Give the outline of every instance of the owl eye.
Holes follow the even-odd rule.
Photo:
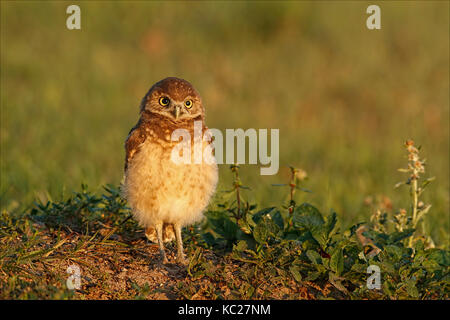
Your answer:
[[[190,108],[194,105],[193,104],[192,100],[186,100],[184,103],[185,107],[189,109]]]
[[[165,106],[167,106],[170,102],[169,98],[165,97],[161,97],[159,100],[160,105]]]

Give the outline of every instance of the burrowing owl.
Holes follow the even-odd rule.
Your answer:
[[[187,129],[194,142],[194,121],[201,123],[202,133],[207,129],[204,120],[204,109],[200,96],[190,83],[182,79],[170,77],[160,81],[153,85],[143,99],[140,106],[140,117],[138,123],[131,130],[125,142],[126,155],[125,162],[125,179],[123,187],[124,194],[131,208],[134,217],[145,230],[146,235],[151,241],[158,242],[163,262],[168,262],[164,249],[164,242],[176,238],[177,244],[177,262],[185,264],[181,232],[183,227],[201,220],[202,214],[215,190],[218,178],[218,172],[217,165],[214,161],[197,163],[181,163],[173,160],[171,156],[173,149],[178,142],[171,139],[172,132],[177,129]],[[207,139],[201,139],[200,144],[203,150],[212,143]]]

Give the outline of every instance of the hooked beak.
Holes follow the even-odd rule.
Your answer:
[[[178,105],[176,105],[175,108],[174,112],[175,118],[176,119],[178,119],[180,115],[181,109],[182,108]]]

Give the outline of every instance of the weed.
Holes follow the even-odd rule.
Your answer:
[[[406,218],[406,210],[402,209],[396,217],[396,227],[401,230],[407,226],[416,229],[419,223],[429,211],[431,207],[431,204],[424,204],[419,198],[422,194],[429,183],[435,179],[434,177],[425,179],[421,182],[420,178],[425,172],[425,165],[426,161],[425,159],[421,159],[419,154],[421,147],[416,148],[414,145],[414,141],[410,140],[405,142],[405,146],[408,153],[408,163],[407,168],[402,168],[398,170],[401,172],[407,173],[408,177],[406,181],[397,183],[396,187],[403,185],[410,185],[410,193],[412,202],[411,205],[411,216]],[[408,239],[408,246],[412,247],[416,237],[414,235]],[[426,241],[430,246],[434,246],[434,244],[431,237],[427,237]]]

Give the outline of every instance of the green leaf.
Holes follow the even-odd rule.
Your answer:
[[[388,241],[389,243],[390,236],[384,233],[377,232],[373,230],[367,230],[362,233],[363,236],[370,239],[374,241],[375,246],[382,248]]]
[[[410,279],[406,281],[405,280],[406,288],[408,295],[414,298],[418,298],[419,297],[419,293],[417,288],[416,287],[416,280],[412,279]]]
[[[388,236],[388,243],[395,243],[400,241],[413,235],[415,229],[407,229],[407,230],[400,232],[394,232]]]
[[[403,249],[395,245],[388,245],[384,247],[384,250],[390,255],[394,257],[394,260],[399,260],[401,259],[403,255]]]
[[[322,272],[315,271],[313,272],[309,272],[307,278],[306,276],[305,281],[314,281],[320,277],[321,273]]]
[[[428,255],[427,254],[428,259],[433,261],[445,267],[449,267],[450,265],[450,252],[448,251],[437,249],[430,249]]]
[[[330,234],[331,234],[335,227],[337,222],[337,216],[335,212],[334,211],[327,217],[327,221],[325,225],[325,229],[327,233],[328,238]]]
[[[419,252],[425,251],[424,250],[424,243],[420,238],[419,240],[415,242],[415,249],[416,253]]]
[[[315,227],[310,230],[311,234],[315,240],[319,243],[322,248],[325,248],[328,241],[328,237],[324,227]]]
[[[434,180],[435,180],[435,177],[430,177],[432,178],[429,178],[424,181],[423,182],[421,187],[423,191],[424,188],[425,189],[426,186]]]
[[[253,228],[254,226],[255,228],[256,224],[254,220],[253,219],[253,215],[251,214],[246,214],[245,217],[246,221],[249,226]]]
[[[331,256],[330,263],[330,268],[338,275],[339,275],[343,272],[344,268],[344,263],[343,250],[340,248],[336,248],[333,252]]]
[[[329,275],[329,282],[339,290],[345,293],[348,293],[347,289],[345,287],[341,282],[345,278],[342,278],[332,272],[330,272]]]
[[[268,236],[268,232],[266,227],[264,223],[261,222],[257,224],[253,231],[253,236],[254,238],[258,243],[263,244],[267,242]]]
[[[393,297],[395,292],[395,287],[391,280],[385,280],[382,285],[384,293],[390,297]]]
[[[305,228],[309,230],[322,226],[324,224],[324,220],[321,214],[318,209],[308,203],[304,203],[299,206],[295,208],[293,216],[293,221],[296,227]]]
[[[304,203],[298,207],[294,210],[293,219],[294,226],[301,229],[305,229],[310,232],[313,238],[323,247],[325,247],[328,241],[328,228],[333,227],[333,217],[331,217],[330,224],[329,226],[325,226],[325,222],[320,212],[316,208],[311,205],[307,203]]]
[[[272,219],[276,225],[281,229],[279,230],[284,230],[284,220],[280,212],[280,211],[277,210],[272,216]]]
[[[270,208],[265,208],[261,210],[256,213],[254,213],[251,217],[255,224],[259,224],[257,223],[266,215],[270,213],[275,209],[277,209],[274,207],[268,207]]]
[[[393,264],[389,262],[385,261],[383,261],[380,266],[380,267],[382,271],[392,275],[392,274],[396,274],[396,270]]]
[[[315,240],[319,243],[322,248],[326,248],[327,245],[330,238],[330,236],[335,227],[337,221],[336,214],[337,213],[333,212],[328,216],[326,223],[320,226],[315,226],[310,229],[311,234]]]
[[[230,219],[225,213],[220,213],[214,218],[210,218],[209,220],[211,224],[211,226],[214,232],[215,232],[220,236],[230,242],[234,241],[236,239],[239,229],[238,225],[232,221]]]
[[[367,273],[367,269],[368,265],[366,264],[354,263],[356,264],[352,265],[351,270],[359,273],[363,273],[365,274]]]
[[[299,271],[298,267],[294,266],[291,266],[289,269],[294,278],[297,282],[301,282],[302,281],[302,277]]]
[[[243,240],[239,240],[237,244],[233,245],[233,251],[242,252],[247,249],[247,242]]]
[[[316,264],[321,264],[321,257],[318,252],[317,252],[313,250],[308,250],[306,253],[307,256],[312,263],[318,265]]]
[[[425,259],[422,263],[423,268],[425,268],[428,272],[432,273],[436,271],[437,270],[441,269],[441,267],[436,261],[429,259]]]
[[[209,245],[211,246],[215,244],[216,244],[216,242],[214,236],[209,232],[205,233],[202,233],[202,237],[205,242]]]
[[[276,236],[279,231],[279,227],[273,222],[271,218],[265,217],[264,218],[260,220],[254,229],[253,232],[254,239],[259,243],[262,244],[267,243],[270,239],[272,237],[276,237]]]

